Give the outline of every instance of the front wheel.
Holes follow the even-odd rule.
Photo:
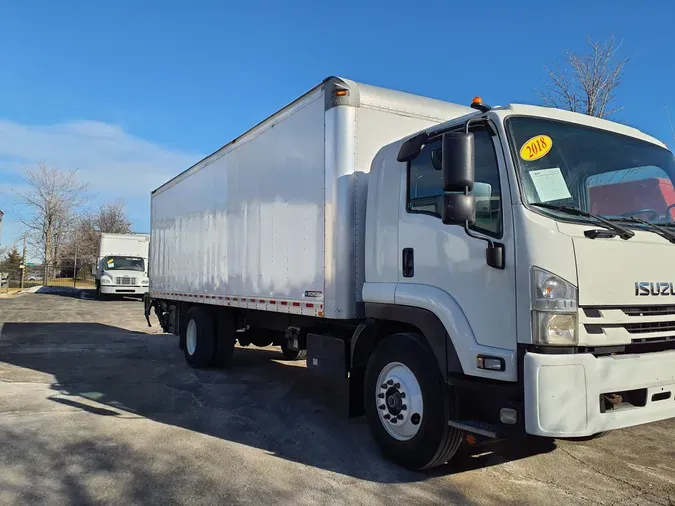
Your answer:
[[[447,423],[452,419],[454,408],[453,399],[441,377],[433,354],[424,346],[422,337],[416,334],[394,334],[381,341],[371,356],[366,370],[364,398],[367,418],[373,437],[384,455],[392,461],[408,469],[419,470],[429,469],[443,464],[452,458],[462,442],[462,432]]]

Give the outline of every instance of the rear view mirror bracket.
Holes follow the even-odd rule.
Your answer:
[[[486,250],[486,261],[489,266],[501,270],[505,269],[505,255],[504,244],[494,241],[487,237],[477,234],[470,229],[470,223],[465,221],[464,228],[467,235],[472,238],[482,240],[488,243],[488,246]]]

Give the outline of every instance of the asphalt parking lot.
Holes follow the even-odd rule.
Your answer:
[[[161,334],[156,326],[149,330],[142,314],[142,303],[132,300],[99,301],[74,291],[60,294],[23,294],[0,302],[0,504],[160,503],[165,504],[420,504],[675,504],[675,420],[618,431],[591,442],[563,441],[548,445],[510,444],[466,452],[460,459],[430,473],[410,473],[383,460],[369,436],[365,420],[346,418],[342,385],[327,383],[309,374],[301,364],[284,361],[277,348],[244,348],[235,350],[234,367],[229,370],[197,371],[186,365],[174,337]]]

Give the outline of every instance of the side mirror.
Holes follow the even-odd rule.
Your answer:
[[[96,276],[97,272],[97,268],[96,266],[92,266],[91,268],[91,272],[92,276]]]
[[[457,132],[446,132],[442,138],[442,168],[444,192],[463,192],[472,190],[474,185],[475,161],[475,156],[474,137],[473,133]]]
[[[471,193],[474,185],[475,157],[474,138],[473,133],[457,132],[446,132],[442,138],[442,162],[443,184],[443,209],[442,220],[445,225],[462,225],[475,223],[476,215],[476,205],[474,197]]]

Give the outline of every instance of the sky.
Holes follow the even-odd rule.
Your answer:
[[[22,234],[13,190],[21,188],[21,170],[40,161],[53,166],[79,169],[82,180],[90,181],[94,208],[107,201],[123,200],[135,232],[149,232],[149,192],[332,75],[467,105],[476,94],[492,105],[512,103],[541,103],[533,89],[541,87],[545,66],[563,58],[566,49],[583,51],[586,37],[603,40],[612,35],[622,42],[619,55],[631,57],[616,96],[624,108],[615,117],[672,145],[674,141],[664,107],[667,103],[675,121],[675,3],[662,1],[596,1],[538,2],[485,0],[481,2],[376,0],[316,2],[309,1],[129,0],[102,2],[35,0],[28,2],[0,0],[0,210],[5,212],[0,246],[12,245]]]

